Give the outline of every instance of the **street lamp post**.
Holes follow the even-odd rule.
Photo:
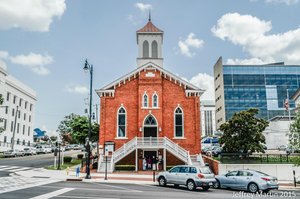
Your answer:
[[[90,179],[91,178],[90,173],[90,157],[91,153],[90,149],[90,145],[89,143],[91,139],[91,126],[92,108],[92,90],[93,72],[93,65],[90,65],[86,58],[84,67],[83,69],[90,72],[90,93],[89,102],[90,100],[89,107],[89,128],[88,141],[86,145],[87,152],[87,156],[86,167],[86,179]]]

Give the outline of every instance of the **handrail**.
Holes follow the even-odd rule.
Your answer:
[[[191,165],[192,163],[190,156],[189,151],[187,151],[183,148],[168,138],[166,137],[136,137],[126,143],[112,154],[111,161],[111,166],[113,171],[114,167],[114,164],[136,149],[139,148],[144,148],[149,147],[149,148],[153,147],[158,148],[162,148],[166,149],[174,155],[188,164]]]

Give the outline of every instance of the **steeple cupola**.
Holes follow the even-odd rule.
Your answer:
[[[151,62],[161,67],[163,67],[162,49],[163,39],[163,31],[156,27],[151,21],[151,16],[149,12],[149,17],[148,22],[145,26],[137,31],[136,32],[137,38],[138,50],[137,67],[140,67],[149,62]]]

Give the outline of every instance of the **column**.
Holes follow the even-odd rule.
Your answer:
[[[164,147],[163,152],[163,168],[166,172],[167,169],[166,168],[166,157],[167,159],[166,154],[166,150]]]
[[[135,154],[135,171],[138,171],[138,149],[136,149]]]

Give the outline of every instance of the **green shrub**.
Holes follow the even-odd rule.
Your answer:
[[[83,156],[85,155],[81,154],[77,154],[77,158],[79,159],[83,159]]]
[[[70,163],[72,161],[72,157],[68,156],[65,156],[64,159],[65,164],[66,163]]]
[[[115,168],[116,171],[134,171],[135,169],[135,165],[116,165]]]

